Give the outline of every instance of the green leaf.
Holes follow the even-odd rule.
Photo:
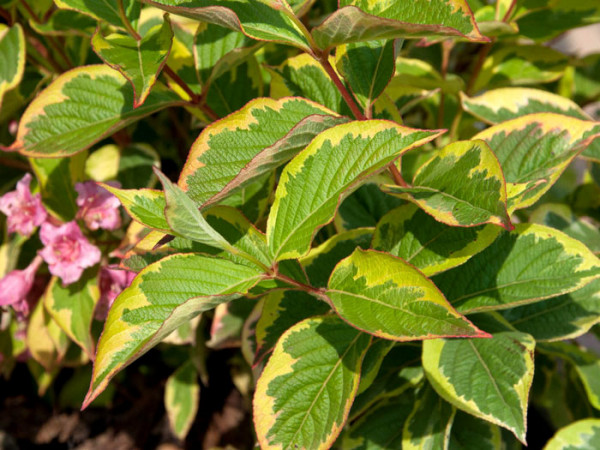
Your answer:
[[[554,229],[534,224],[518,224],[513,232],[503,231],[493,244],[473,257],[460,267],[435,276],[433,280],[453,306],[462,313],[468,313],[486,310],[504,309],[535,302],[577,290],[600,276],[600,261],[592,252],[579,242]]]
[[[428,379],[439,395],[459,409],[512,431],[521,442],[525,443],[527,404],[534,371],[533,355],[535,342],[531,336],[515,331],[505,324],[490,316],[482,315],[477,322],[478,326],[493,334],[491,339],[476,339],[450,340],[440,339],[425,341],[423,345],[423,367]]]
[[[168,15],[165,15],[163,24],[152,28],[139,40],[129,36],[115,33],[103,37],[98,28],[92,39],[92,47],[101,59],[112,68],[122,73],[129,81],[133,87],[134,93],[134,109],[143,104],[157,80],[158,76],[166,62],[170,51],[173,38],[173,33]]]
[[[258,40],[276,42],[294,46],[306,51],[310,50],[310,44],[305,34],[306,30],[296,17],[287,2],[280,0],[240,0],[224,4],[218,0],[145,0],[146,3],[169,12],[187,17],[195,20],[212,23],[234,30],[239,30],[249,37]]]
[[[93,360],[94,356],[94,342],[91,335],[91,326],[94,314],[94,309],[100,295],[96,276],[88,271],[77,281],[64,287],[56,276],[52,278],[43,297],[44,305],[50,315],[66,334],[72,340]]]
[[[56,9],[44,23],[38,23],[30,20],[29,24],[35,31],[43,35],[58,36],[65,36],[80,35],[90,39],[97,27],[97,21],[93,18],[73,10]]]
[[[374,338],[371,343],[363,361],[361,372],[361,378],[358,391],[357,393],[360,394],[369,388],[379,373],[381,367],[386,356],[397,343],[393,341],[379,338]]]
[[[130,286],[121,293],[111,308],[98,345],[92,381],[83,406],[89,405],[97,395],[105,389],[110,379],[120,370],[154,346],[174,330],[202,312],[214,308],[219,304],[239,297],[248,291],[262,277],[262,272],[255,268],[238,264],[228,260],[195,253],[170,255],[148,266],[138,274]]]
[[[595,409],[600,409],[600,379],[597,374],[600,373],[600,360],[596,354],[572,344],[560,342],[539,345],[538,351],[555,356],[559,357],[573,365],[574,368],[582,383],[590,403]]]
[[[200,387],[197,380],[197,372],[195,367],[191,360],[189,360],[179,367],[167,380],[165,387],[165,391],[164,402],[171,429],[178,439],[183,440],[188,433],[194,421],[198,409],[199,403]]]
[[[568,294],[549,299],[545,301],[510,309],[503,312],[503,316],[518,330],[532,335],[538,341],[551,341],[573,339],[587,333],[592,326],[600,322],[600,280],[595,280],[580,289]]]
[[[468,97],[464,93],[460,93],[463,109],[487,123],[496,124],[530,114],[546,112],[561,114],[583,120],[591,120],[588,114],[583,111],[575,102],[559,95],[542,90],[527,88],[500,88],[487,91],[475,97]]]
[[[215,308],[210,331],[210,338],[206,343],[207,347],[213,349],[221,349],[241,346],[242,329],[257,303],[255,299],[243,297],[227,303],[220,304]]]
[[[347,325],[335,316],[324,316],[305,320],[289,329],[280,339],[258,382],[254,396],[254,421],[258,439],[262,448],[330,448],[344,425],[359,383],[361,363],[370,341],[370,337]]]
[[[326,294],[335,310],[340,316],[354,327],[385,339],[404,341],[459,336],[486,337],[487,333],[483,333],[453,309],[433,283],[416,269],[402,260],[385,253],[357,249],[352,255],[339,263],[330,278]]]
[[[427,131],[410,129],[388,121],[370,120],[339,125],[329,129],[319,135],[283,169],[267,224],[267,238],[274,257],[278,260],[301,257],[307,253],[316,230],[333,219],[338,204],[343,195],[347,195],[364,179],[382,169],[404,152],[430,141],[441,133],[437,131]]]
[[[532,205],[552,186],[574,158],[583,151],[600,131],[600,127],[597,123],[552,113],[538,113],[507,121],[484,130],[473,137],[487,142],[499,160],[507,183],[508,205],[509,212]]]
[[[214,247],[225,249],[230,247],[229,243],[212,227],[208,223],[196,205],[181,188],[174,184],[163,174],[159,171],[155,170],[156,175],[158,176],[163,186],[165,194],[166,206],[164,212],[166,220],[170,227],[175,233],[184,238]]]
[[[165,194],[161,191],[149,189],[120,189],[101,182],[102,186],[118,198],[127,212],[134,220],[147,227],[167,233],[172,233],[171,229],[165,218],[164,211],[166,207]]]
[[[348,450],[385,450],[402,448],[402,425],[412,411],[414,404],[414,394],[410,391],[393,399],[387,399],[378,403],[359,419],[350,426],[343,435],[340,448]]]
[[[478,29],[474,18],[467,2],[463,0],[415,0],[409,3],[390,0],[374,2],[367,0],[341,0],[339,9],[325,20],[322,24],[311,31],[317,45],[324,50],[343,44],[378,39],[433,37],[460,37],[477,42],[488,42],[488,38],[481,35]]]
[[[568,62],[568,58],[560,52],[549,47],[533,45],[512,46],[512,45],[496,51],[485,60],[479,76],[473,88],[473,92],[494,87],[547,83],[558,80],[563,74]]]
[[[93,65],[80,67],[61,74],[29,104],[20,121],[16,140],[11,149],[32,157],[52,157],[69,156],[86,149],[107,136],[112,134],[131,123],[167,107],[182,103],[177,96],[158,84],[141,107],[133,109],[133,99],[131,89],[126,79],[120,73],[105,65]]]
[[[470,450],[476,448],[479,450],[495,450],[499,448],[503,448],[502,444],[500,428],[486,421],[477,418],[461,411],[457,411],[453,421],[448,448],[450,450]]]
[[[349,231],[338,233],[317,247],[311,249],[309,253],[299,261],[303,266],[312,286],[317,287],[325,287],[332,272],[339,261],[348,256],[358,247],[364,249],[368,249],[373,235],[373,228],[357,228]]]
[[[0,108],[2,107],[3,99],[6,92],[18,86],[23,76],[25,68],[26,45],[23,30],[19,24],[15,24],[12,28],[0,23],[0,59],[2,63],[0,70]]]
[[[32,358],[42,366],[46,372],[52,372],[60,367],[61,362],[65,356],[69,342],[68,337],[45,309],[43,301],[39,301],[29,316],[28,321],[26,335],[26,347]]]
[[[255,361],[259,361],[263,359],[265,355],[271,352],[276,343],[285,331],[297,323],[310,317],[328,313],[331,309],[327,304],[306,293],[301,291],[285,290],[275,290],[265,294],[262,313],[256,325],[256,335],[257,348],[255,357]]]
[[[410,450],[429,449],[438,449],[447,448],[450,436],[450,431],[452,427],[456,409],[451,405],[438,396],[436,392],[428,384],[418,391],[417,398],[412,411],[404,424],[402,439],[402,449]]]
[[[337,68],[349,85],[356,98],[366,111],[370,111],[373,104],[386,87],[394,73],[395,67],[395,49],[394,40],[381,39],[366,42],[345,44],[336,49],[336,64]]]
[[[427,276],[431,276],[462,264],[474,255],[482,251],[493,242],[500,232],[500,228],[492,225],[476,227],[451,227],[439,222],[415,205],[406,205],[392,210],[382,218],[378,224],[373,237],[372,247],[377,250],[384,251],[401,258],[419,269]]]
[[[483,141],[472,140],[452,143],[441,149],[415,173],[411,187],[388,185],[381,187],[384,192],[396,194],[415,203],[438,221],[453,226],[473,226],[489,223],[499,225],[507,229],[512,229],[512,224],[508,215],[506,203],[507,199],[505,179],[498,160],[488,145]]]
[[[75,183],[83,180],[84,165],[87,154],[83,153],[69,158],[29,158],[29,161],[39,183],[42,199],[46,208],[64,221],[69,221],[74,219],[79,208],[76,203],[77,193],[74,188]]]
[[[123,27],[123,23],[120,16],[118,6],[116,0],[55,0],[56,5],[61,8],[77,11],[92,17],[97,20],[102,20],[106,21],[112,25],[119,27]],[[124,7],[128,20],[135,21],[139,17],[141,6],[137,0],[123,0]]]
[[[194,143],[180,177],[179,184],[197,204],[202,204],[221,192],[231,182],[238,177],[235,183],[239,183],[242,179],[237,176],[256,156],[269,147],[276,146],[267,155],[279,149],[277,142],[285,138],[298,123],[309,116],[315,115],[336,115],[331,111],[312,102],[297,98],[289,98],[278,100],[263,98],[252,101],[239,111],[206,127]],[[313,132],[318,132],[319,127]]]
[[[573,423],[559,430],[549,442],[545,445],[544,450],[596,450],[600,445],[600,419],[584,419]]]
[[[460,77],[449,74],[444,78],[431,64],[423,60],[403,57],[396,58],[396,67],[395,74],[387,90],[391,89],[395,86],[407,86],[414,87],[430,91],[439,89],[443,92],[449,94],[457,94],[464,89],[464,82]]]

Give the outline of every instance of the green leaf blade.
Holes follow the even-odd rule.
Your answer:
[[[22,27],[16,23],[12,28],[0,23],[0,59],[3,63],[0,69],[0,107],[1,107],[5,93],[14,88],[19,84],[23,76],[25,68],[26,47],[25,38]]]
[[[171,428],[176,436],[182,440],[186,437],[192,425],[198,410],[199,403],[200,387],[197,380],[197,371],[194,365],[191,361],[187,361],[174,372],[167,380],[165,387],[165,394],[164,401],[165,407]]]

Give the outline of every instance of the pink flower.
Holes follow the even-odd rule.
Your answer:
[[[45,247],[39,254],[40,254],[49,266],[50,273],[61,278],[64,285],[71,284],[79,279],[84,269],[93,266],[100,261],[101,253],[99,249],[88,242],[74,220],[63,225],[56,227],[48,223],[44,223],[41,228],[40,234],[40,238]]]
[[[106,317],[110,308],[119,294],[127,287],[129,286],[137,274],[131,271],[115,269],[108,266],[101,268],[99,278],[100,298],[95,311],[95,317],[99,320],[104,320]]]
[[[80,208],[77,214],[77,218],[83,219],[87,227],[92,230],[96,230],[100,228],[111,230],[119,228],[121,224],[121,219],[119,210],[120,202],[116,197],[104,188],[98,185],[93,181],[88,181],[83,183],[76,183],[75,188],[78,193],[77,204]],[[109,183],[117,188],[119,183]]]
[[[22,303],[26,304],[26,298],[33,285],[35,274],[41,263],[42,259],[38,256],[32,261],[28,267],[23,270],[14,270],[10,272],[0,280],[0,306],[12,305],[19,310],[23,308]]]
[[[46,219],[47,213],[42,205],[40,194],[32,195],[30,190],[31,174],[28,173],[17,183],[16,190],[7,193],[0,198],[0,209],[7,217],[8,233],[17,232],[25,236],[29,236],[33,232],[34,228],[42,224]]]

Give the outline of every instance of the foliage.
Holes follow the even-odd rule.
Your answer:
[[[256,439],[261,448],[510,448],[526,443],[528,410],[533,408],[556,433],[546,448],[596,448],[600,433],[600,356],[585,343],[598,342],[600,315],[600,122],[592,104],[599,99],[598,54],[578,61],[545,44],[567,30],[600,21],[600,5],[597,1],[457,0],[234,0],[59,0],[39,2],[3,0],[0,7],[0,125],[3,233],[0,255],[0,371],[8,378],[15,364],[28,359],[42,395],[63,367],[94,368],[83,406],[88,407],[128,365],[156,346],[181,348],[165,388],[165,405],[174,435],[183,440],[193,424],[201,389],[206,385],[206,354],[233,347],[241,349],[237,367],[249,377]]]

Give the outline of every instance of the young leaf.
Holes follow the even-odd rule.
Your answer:
[[[3,99],[5,93],[19,85],[23,76],[25,68],[26,45],[23,30],[19,24],[15,24],[12,28],[0,23],[0,59],[2,62],[2,67],[0,70],[0,108],[2,107]]]
[[[468,4],[465,0],[415,0],[407,3],[389,0],[374,2],[367,0],[341,0],[339,9],[325,20],[322,24],[311,31],[317,45],[322,49],[328,49],[342,44],[379,39],[430,37],[460,37],[477,42],[488,42],[488,38],[481,35]]]
[[[371,120],[338,125],[320,134],[299,154],[285,167],[280,179],[267,224],[267,238],[274,257],[278,260],[301,257],[307,253],[316,230],[332,220],[341,198],[358,185],[364,179],[382,169],[403,153],[430,141],[442,133],[438,131],[426,131],[407,128],[388,121]]]
[[[286,1],[278,0],[242,0],[224,3],[218,0],[145,0],[146,3],[169,12],[197,20],[216,24],[234,30],[239,30],[249,37],[257,40],[275,42],[294,46],[306,51],[310,50],[310,43],[305,35],[306,30],[294,16],[293,12]]]
[[[262,277],[262,272],[255,268],[238,264],[228,260],[195,253],[170,255],[148,266],[138,274],[130,286],[119,295],[111,309],[98,345],[92,381],[84,403],[84,407],[90,404],[106,387],[111,378],[127,365],[154,346],[171,332],[200,313],[213,308],[219,304],[239,297],[248,291]]]
[[[257,99],[250,102],[239,111],[205,128],[193,145],[180,177],[179,184],[195,202],[201,205],[219,193],[262,151],[277,144],[279,140],[284,139],[301,120],[313,115],[336,115],[331,111],[315,103],[299,98],[287,98],[282,100]],[[321,129],[317,125],[313,132],[317,132]],[[244,179],[238,178],[236,184]]]
[[[567,426],[560,429],[546,445],[543,450],[567,450],[575,448],[583,450],[592,450],[597,449],[600,445],[600,419],[591,418],[581,420],[574,422]]]
[[[522,45],[520,46],[507,46],[495,52],[485,60],[483,67],[473,89],[476,93],[479,89],[515,85],[528,85],[552,82],[560,78],[564,71],[568,62],[567,57],[558,51],[549,47],[533,45],[529,46]]]
[[[556,341],[576,338],[588,332],[591,327],[600,322],[600,280],[595,280],[576,291],[540,302],[503,311],[503,316],[518,330],[532,335],[538,341]]]
[[[462,91],[460,95],[463,109],[478,118],[490,124],[496,124],[530,114],[548,112],[560,114],[583,120],[591,120],[590,116],[586,113],[574,102],[565,97],[542,90],[527,88],[500,88],[485,92],[475,97],[468,97]]]
[[[525,444],[527,404],[534,371],[533,355],[535,342],[531,336],[513,330],[505,324],[490,316],[481,316],[477,322],[479,326],[492,334],[492,339],[475,339],[455,340],[437,339],[423,342],[423,367],[429,381],[440,396],[458,408],[473,415],[501,426],[513,432],[520,441]]]
[[[144,103],[156,81],[158,76],[166,62],[170,51],[173,38],[173,34],[169,18],[166,14],[163,24],[155,27],[150,30],[139,40],[129,36],[116,33],[103,37],[98,28],[92,39],[92,47],[101,59],[112,68],[122,73],[129,81],[133,87],[134,93],[134,109]]]
[[[453,226],[474,226],[486,223],[500,225],[507,229],[513,229],[508,215],[506,203],[507,199],[505,179],[498,160],[488,145],[482,141],[473,140],[452,143],[437,152],[434,157],[419,168],[414,177],[412,188],[393,185],[386,185],[381,188],[385,192],[396,194],[415,203],[438,221]]]
[[[173,93],[157,84],[143,105],[134,110],[131,88],[125,78],[120,73],[105,65],[90,65],[76,68],[62,74],[45,89],[31,102],[20,120],[16,140],[10,149],[32,157],[51,157],[69,156],[88,148],[105,137],[114,133],[127,125],[162,109],[181,103],[180,99]]]
[[[445,337],[483,337],[487,336],[454,310],[431,281],[416,269],[402,260],[384,253],[357,249],[353,254],[339,263],[330,277],[328,288],[325,293],[330,300],[337,314],[353,326],[381,338],[399,341],[404,341]]]
[[[492,243],[501,231],[499,227],[491,225],[476,227],[451,227],[439,222],[425,212],[416,205],[410,204],[392,210],[379,221],[373,237],[372,247],[377,250],[388,252],[415,266],[428,277],[460,265],[476,254],[482,251]]]
[[[370,337],[347,325],[336,316],[325,316],[305,320],[289,329],[279,340],[270,359],[258,381],[253,401],[254,419],[258,440],[262,448],[304,448],[325,449],[332,445],[344,425],[359,383],[361,363],[370,341]]]
[[[285,331],[297,323],[310,317],[328,313],[331,309],[327,304],[306,293],[301,291],[285,290],[273,290],[265,295],[262,313],[256,325],[256,335],[257,350],[254,358],[256,362],[260,361],[272,350],[276,343]]]
[[[66,334],[72,340],[83,349],[91,360],[94,356],[94,342],[91,335],[91,326],[94,314],[94,308],[100,296],[96,275],[86,272],[78,281],[67,286],[63,286],[57,277],[53,277],[49,284],[43,297],[44,305],[50,315]]]
[[[92,17],[97,20],[102,21],[106,21],[112,25],[119,27],[124,27],[119,11],[119,8],[116,1],[112,0],[55,0],[56,5],[60,8],[68,9],[76,11]],[[124,7],[127,18],[131,21],[136,21],[139,16],[141,7],[140,3],[136,0],[123,0]]]
[[[600,261],[592,252],[579,242],[554,229],[534,224],[518,224],[513,232],[502,232],[493,244],[473,257],[460,267],[435,276],[433,280],[453,306],[462,313],[468,313],[485,310],[504,309],[531,303],[577,290],[600,276]]]
[[[568,165],[589,143],[600,131],[600,125],[594,122],[585,121],[553,113],[538,113],[504,122],[489,128],[475,135],[473,139],[480,139],[486,141],[499,159],[507,184],[508,202],[509,212],[532,205],[553,185]]]
[[[410,391],[398,397],[384,400],[378,403],[348,428],[343,435],[340,448],[351,450],[385,450],[402,448],[402,426],[412,411],[414,404],[414,394]]]
[[[411,450],[440,449],[448,447],[450,432],[456,412],[455,408],[438,396],[436,392],[427,384],[418,392],[411,414],[404,423],[402,439],[402,449]]]
[[[150,189],[120,189],[101,182],[102,186],[118,198],[127,212],[134,220],[147,227],[167,233],[171,233],[171,229],[165,218],[164,212],[166,207],[165,194],[161,191]]]
[[[356,98],[365,111],[371,111],[373,104],[386,87],[394,73],[395,65],[395,49],[394,40],[381,39],[366,42],[346,44],[339,47],[336,51],[336,64],[337,68],[349,85]]]
[[[197,380],[197,371],[191,360],[189,360],[179,367],[167,380],[165,387],[165,391],[164,402],[171,429],[178,439],[183,440],[188,433],[192,425],[198,410],[199,403],[200,387]]]

